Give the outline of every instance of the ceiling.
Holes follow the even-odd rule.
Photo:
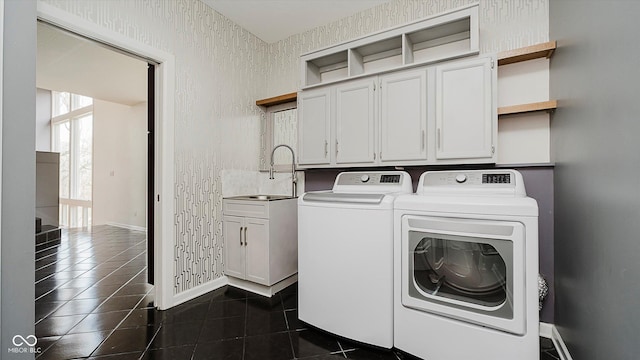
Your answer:
[[[138,59],[120,53],[94,42],[70,34],[61,30],[42,23],[38,23],[37,34],[37,52],[36,85],[39,88],[58,91],[65,91],[130,106],[147,101],[147,63]]]
[[[356,13],[390,1],[392,0],[201,0],[214,9],[267,43],[273,43],[293,35],[349,16]]]
[[[38,39],[36,83],[37,87],[50,90],[70,92],[99,99],[131,106],[147,100],[147,62],[120,53],[96,43],[71,34],[43,23],[38,23],[37,35]],[[202,1],[267,43],[273,43],[293,35],[349,16],[360,11],[391,1],[392,0],[202,0]]]

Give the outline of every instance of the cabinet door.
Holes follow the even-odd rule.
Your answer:
[[[330,88],[323,88],[321,89],[305,90],[300,93],[300,97],[298,105],[298,161],[300,165],[311,164],[327,164],[330,162],[329,151],[329,146],[331,115],[331,95]]]
[[[425,69],[421,69],[382,76],[380,83],[380,107],[381,113],[380,118],[381,132],[380,139],[381,143],[380,152],[380,158],[381,162],[411,160],[422,160],[427,158],[426,142],[427,108],[427,74]]]
[[[269,257],[269,221],[264,219],[250,218],[245,218],[245,225],[246,229],[245,233],[246,263],[246,280],[269,286],[269,266],[270,262]]]
[[[497,115],[493,92],[495,75],[494,62],[491,58],[481,58],[457,62],[436,67],[436,159],[458,159],[493,158],[495,151],[494,143],[495,139],[494,130],[497,126]]]
[[[374,133],[375,119],[374,88],[375,80],[370,78],[347,83],[336,87],[336,138],[335,147],[336,163],[365,163],[374,161]]]
[[[231,276],[242,279],[245,279],[245,263],[244,228],[244,222],[242,217],[230,216],[223,216],[223,223],[224,249],[225,258],[224,265],[225,273],[227,276]]]

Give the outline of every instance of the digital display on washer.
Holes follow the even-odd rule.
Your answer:
[[[511,183],[510,178],[510,174],[506,173],[504,174],[494,173],[492,174],[483,174],[482,177],[482,183],[485,184],[509,184]]]
[[[386,174],[388,175],[381,175],[380,182],[381,183],[399,183],[400,181],[400,175],[390,175]]]

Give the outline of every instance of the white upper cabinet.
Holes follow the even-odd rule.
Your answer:
[[[427,135],[426,131],[427,121],[427,72],[423,67],[415,70],[394,73],[380,77],[380,151],[379,158],[382,163],[412,160],[427,160]]]
[[[340,164],[355,163],[372,163],[374,159],[375,116],[374,79],[364,79],[346,83],[336,86],[336,122],[335,155],[336,163]]]
[[[301,168],[325,167],[396,166],[439,164],[462,164],[495,163],[497,155],[497,63],[493,55],[471,56],[479,54],[478,3],[445,13],[306,54],[301,56],[301,89],[299,93],[299,136],[298,140],[299,164]],[[465,60],[455,60],[463,57],[469,57]]]
[[[298,121],[298,160],[300,165],[318,165],[330,163],[329,148],[329,144],[331,133],[331,88],[322,88],[303,92],[299,95],[298,110],[298,118],[305,121]]]
[[[494,59],[490,57],[485,57],[444,64],[436,67],[436,87],[435,91],[436,105],[436,160],[465,160],[469,162],[495,162],[496,153],[495,148],[495,143],[497,135],[497,118],[496,89],[497,77],[495,68],[496,64]]]

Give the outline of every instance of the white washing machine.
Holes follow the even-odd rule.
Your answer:
[[[398,171],[381,172],[343,172],[337,176],[332,191],[306,193],[298,199],[298,269],[299,319],[309,324],[334,334],[364,343],[386,348],[393,347],[393,203],[397,195],[412,193],[412,183],[409,173]]]
[[[495,360],[539,360],[539,326],[537,280],[538,268],[538,209],[536,200],[527,197],[521,174],[514,170],[460,171],[427,172],[421,175],[416,194],[399,196],[395,201],[394,286],[394,347],[427,360],[466,360],[470,359]]]

